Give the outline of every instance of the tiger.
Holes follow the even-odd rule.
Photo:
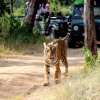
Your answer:
[[[67,42],[66,38],[68,37],[66,37],[62,39],[61,38],[51,41],[53,42],[47,43],[49,44],[44,43],[44,69],[45,69],[44,73],[45,81],[43,85],[43,86],[47,86],[51,83],[49,83],[50,72],[50,68],[52,65],[55,66],[55,72],[54,81],[57,85],[58,84],[60,80],[59,81],[61,74],[60,65],[60,61],[62,61],[62,62],[65,67],[65,76],[69,75],[68,74],[68,69],[67,54]]]

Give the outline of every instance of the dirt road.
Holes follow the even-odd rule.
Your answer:
[[[40,87],[41,87],[44,79],[43,74],[44,69],[43,68],[44,65],[43,52],[39,53],[35,53],[31,55],[18,55],[13,57],[1,59],[0,62],[0,100],[11,100],[10,98],[14,97],[18,95],[26,93],[27,95],[30,94],[30,91],[34,91]],[[83,50],[76,48],[78,49],[68,49],[68,59],[69,71],[69,75],[70,75],[75,72],[80,68],[83,66],[84,57],[82,51]],[[51,79],[53,79],[53,75],[55,70],[54,68],[51,68]],[[63,75],[64,69],[64,68],[61,63],[61,69]],[[14,100],[16,100],[15,98]]]

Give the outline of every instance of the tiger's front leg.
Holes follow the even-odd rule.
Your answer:
[[[43,66],[45,67],[44,75],[45,79],[45,81],[43,85],[44,86],[48,86],[49,84],[50,71],[50,66],[48,65]]]
[[[57,63],[56,65],[55,78],[55,82],[57,85],[60,81],[59,78],[60,80],[61,72],[60,67],[60,63]]]

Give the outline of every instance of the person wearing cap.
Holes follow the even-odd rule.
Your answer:
[[[46,8],[45,6],[46,10],[46,14],[48,12],[50,16],[51,14],[51,10],[49,4],[46,4]]]
[[[45,8],[47,13],[48,11],[50,15],[51,14],[51,10],[49,4],[48,5],[47,3]]]
[[[25,13],[25,17],[28,13],[30,8],[29,6],[30,2],[26,2],[26,6]]]
[[[44,17],[45,21],[51,14],[51,10],[49,4],[45,4],[47,5],[45,6],[46,12]]]

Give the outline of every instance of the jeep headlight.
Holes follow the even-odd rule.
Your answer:
[[[74,26],[73,28],[76,32],[77,30],[78,32],[79,28],[78,26]]]

